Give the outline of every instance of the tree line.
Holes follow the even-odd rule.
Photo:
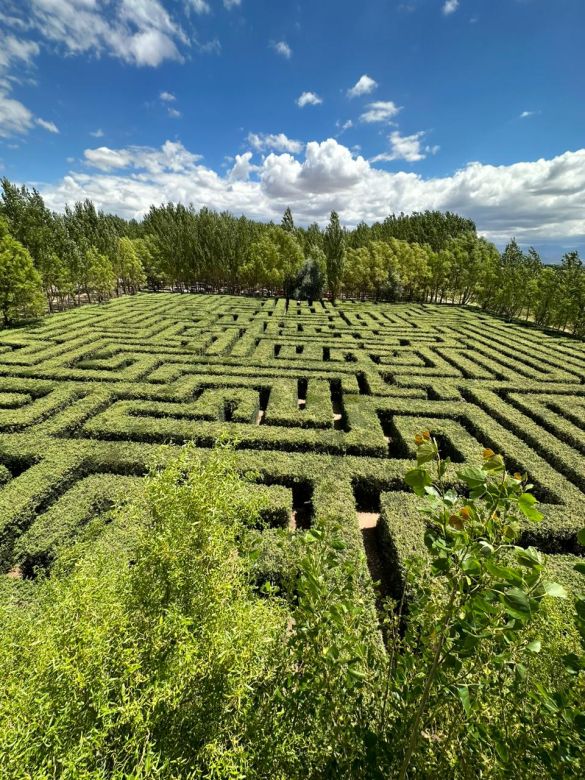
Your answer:
[[[343,228],[335,211],[324,230],[316,223],[303,227],[295,225],[290,209],[286,209],[280,224],[264,223],[231,214],[170,203],[151,207],[143,220],[129,220],[97,210],[91,201],[78,202],[58,214],[48,209],[39,192],[15,185],[3,178],[0,202],[0,309],[5,323],[86,302],[100,302],[117,295],[142,289],[215,290],[313,299],[344,296],[394,301],[472,303],[506,318],[524,318],[543,326],[585,335],[585,268],[576,251],[565,254],[558,266],[545,265],[534,248],[524,252],[513,239],[500,254],[496,246],[478,235],[472,220],[449,212],[427,211],[410,215],[393,215],[373,225],[359,224],[353,229]]]

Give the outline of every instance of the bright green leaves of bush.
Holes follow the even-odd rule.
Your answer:
[[[526,475],[507,473],[502,457],[489,448],[483,450],[481,464],[465,466],[456,472],[457,482],[453,486],[445,483],[450,460],[441,458],[437,442],[427,430],[416,436],[417,466],[406,474],[405,481],[424,502],[422,510],[426,517],[425,544],[430,556],[432,580],[426,591],[413,581],[413,603],[408,611],[413,624],[428,619],[429,601],[436,603],[432,641],[424,646],[426,680],[410,722],[410,732],[399,777],[405,777],[419,746],[421,734],[437,716],[430,711],[446,707],[450,696],[460,702],[466,725],[467,747],[485,757],[487,749],[504,766],[510,761],[509,747],[495,722],[491,731],[486,720],[486,706],[492,697],[506,690],[512,702],[525,682],[526,668],[522,661],[523,653],[539,653],[542,645],[541,639],[528,636],[527,628],[545,597],[566,598],[567,594],[561,585],[544,579],[544,556],[534,548],[515,545],[524,524],[539,522],[542,518]]]

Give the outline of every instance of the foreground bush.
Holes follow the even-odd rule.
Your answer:
[[[247,558],[238,554],[238,538],[246,524],[258,522],[259,503],[236,473],[228,453],[218,449],[204,466],[188,447],[179,458],[147,481],[145,500],[116,518],[116,533],[108,534],[108,543],[89,544],[38,587],[38,595],[27,608],[7,607],[0,616],[0,764],[2,777],[187,777],[201,773],[220,777],[240,776],[246,769],[237,744],[257,687],[271,680],[279,640],[284,636],[285,612],[275,599],[263,600],[254,593],[247,575]]]
[[[417,436],[418,464],[405,478],[425,503],[427,556],[412,560],[402,602],[388,605],[379,635],[371,630],[372,608],[361,580],[361,568],[348,551],[341,527],[314,528],[298,536],[297,572],[286,594],[267,583],[259,589],[252,580],[263,499],[237,472],[232,449],[217,447],[204,461],[191,446],[148,478],[143,498],[117,513],[106,534],[95,536],[90,525],[84,541],[60,558],[50,577],[6,604],[0,615],[0,776],[36,778],[369,778],[582,777],[585,676],[585,600],[577,599],[575,623],[547,635],[547,605],[567,598],[564,588],[546,578],[545,559],[538,551],[516,545],[522,522],[538,522],[540,517],[525,474],[508,474],[500,457],[486,449],[480,466],[460,469],[458,486],[445,484],[446,464],[429,432]]]

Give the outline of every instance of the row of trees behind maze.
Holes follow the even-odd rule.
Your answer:
[[[20,188],[3,179],[0,206],[0,309],[5,324],[52,309],[110,298],[113,294],[132,293],[142,288],[213,289],[236,293],[251,292],[315,299],[323,295],[428,302],[476,303],[489,311],[508,318],[523,317],[539,325],[585,335],[585,268],[576,251],[565,254],[558,266],[545,266],[534,248],[524,253],[513,239],[501,254],[493,244],[478,236],[474,222],[452,213],[429,212],[392,216],[371,226],[362,223],[352,230],[343,229],[334,211],[325,230],[315,223],[306,228],[296,226],[288,208],[280,225],[256,222],[245,217],[171,204],[152,207],[143,221],[127,220],[97,210],[91,201],[79,202],[60,215],[49,211],[38,191]]]

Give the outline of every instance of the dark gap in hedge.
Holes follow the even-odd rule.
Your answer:
[[[295,348],[295,352],[297,355],[301,355],[303,353],[304,349],[305,348],[301,345],[297,345]]]
[[[381,355],[371,354],[369,356],[372,361],[373,362],[378,365],[380,365],[381,361]]]
[[[424,367],[430,368],[434,368],[436,365],[434,362],[425,355],[419,352],[420,351],[415,351],[414,354],[417,357],[422,360]],[[402,346],[402,342],[401,340],[401,344]]]
[[[6,467],[11,474],[12,478],[16,478],[25,472],[34,465],[39,462],[38,458],[31,457],[11,456],[3,455],[0,461],[0,463]]]
[[[281,345],[279,344],[275,344],[274,347],[274,356],[275,358],[278,357],[281,350]]]
[[[566,554],[575,555],[580,557],[584,557],[583,547],[578,543],[576,530],[562,527],[548,528],[531,527],[523,530],[518,541],[518,545],[525,547],[531,546],[535,547],[546,554]]]
[[[356,375],[356,379],[358,384],[360,395],[367,395],[367,396],[371,395],[371,390],[365,374],[364,372],[358,372]]]
[[[297,382],[297,396],[300,408],[304,408],[306,404],[308,383],[308,378],[299,378]]]
[[[261,412],[266,413],[271,391],[271,387],[262,387],[259,392],[259,407]]]
[[[410,346],[411,342],[410,340],[406,339],[399,339],[399,345],[402,346]]]
[[[323,361],[326,362],[330,361],[330,347],[323,347]]]
[[[380,496],[382,484],[376,480],[365,478],[355,478],[352,483],[356,507],[357,512],[380,513]]]
[[[387,439],[388,443],[388,457],[395,459],[405,459],[409,458],[408,449],[399,432],[395,424],[393,416],[390,412],[380,411],[378,416],[384,435]]]
[[[292,493],[292,520],[291,525],[297,530],[308,530],[312,525],[314,515],[313,496],[313,484],[308,480],[304,480],[284,475],[275,476],[271,474],[262,474],[259,484],[272,485],[278,485],[290,489]]]
[[[224,401],[222,418],[224,422],[233,422],[233,415],[235,410],[236,404],[232,401]]]
[[[441,396],[434,388],[431,384],[426,389],[427,391],[427,395],[429,400],[439,401],[444,400]]]
[[[433,431],[431,427],[431,432],[433,436],[437,441],[442,458],[449,457],[453,463],[460,464],[465,462],[465,457],[460,451],[446,435],[442,433]]]
[[[376,522],[368,522],[368,518],[362,523],[361,532],[368,570],[373,583],[377,585],[375,592],[376,609],[380,619],[380,626],[383,631],[384,607],[384,601],[390,596],[394,596],[393,587],[393,578],[391,574],[391,567],[387,559],[380,528],[379,515]]]
[[[547,402],[546,406],[549,410],[563,417],[577,427],[585,431],[585,421],[582,417],[572,414],[571,411],[558,405],[554,402]]]
[[[345,362],[349,362],[353,363],[357,362],[357,359],[353,353],[349,352],[344,354],[344,358]]]
[[[330,387],[331,401],[334,414],[334,429],[348,432],[349,428],[347,416],[343,402],[343,393],[340,379],[330,380]]]
[[[304,331],[303,325],[301,323],[297,323],[297,332],[301,333],[302,332]]]

